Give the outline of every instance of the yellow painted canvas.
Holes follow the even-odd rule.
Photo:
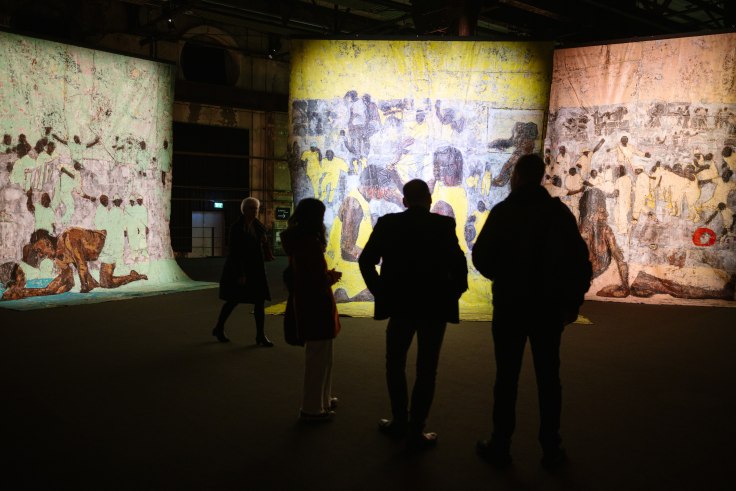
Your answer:
[[[300,40],[292,45],[292,68],[290,90],[290,144],[289,161],[296,201],[306,197],[316,197],[327,205],[328,248],[326,254],[329,267],[343,272],[343,279],[334,286],[340,312],[363,316],[372,316],[372,299],[360,275],[357,260],[378,216],[402,211],[402,185],[413,178],[425,179],[433,193],[433,211],[455,218],[458,241],[468,256],[470,289],[461,297],[461,319],[490,319],[491,284],[472,267],[469,254],[491,208],[508,194],[511,171],[520,154],[540,152],[550,84],[552,46],[548,43],[445,41]]]

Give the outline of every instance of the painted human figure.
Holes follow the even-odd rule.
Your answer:
[[[704,129],[702,130],[708,129],[707,122],[708,112],[708,108],[699,107],[694,110],[693,125],[694,129]]]
[[[724,107],[717,112],[715,123],[715,128],[718,129],[727,127],[728,115],[729,113],[728,108]]]
[[[319,199],[324,202],[332,203],[334,199],[335,191],[337,189],[342,172],[346,174],[350,171],[348,165],[343,159],[336,157],[332,150],[326,150],[325,159],[322,160],[322,165],[324,172],[320,185]]]
[[[123,200],[117,195],[113,195],[112,206],[109,206],[108,195],[102,195],[95,216],[95,229],[106,231],[106,241],[100,255],[100,261],[109,265],[110,275],[117,264],[122,263],[124,254],[125,240],[125,217],[124,212],[121,206]]]
[[[350,90],[345,94],[344,99],[348,109],[348,133],[351,147],[356,157],[367,156],[370,152],[370,146],[368,124],[368,108],[363,98],[359,98],[356,90]]]
[[[462,185],[464,161],[460,150],[451,146],[437,148],[433,155],[433,179],[428,183],[432,194],[432,212],[455,218],[457,236],[460,238],[464,237],[468,216],[468,207],[466,190]],[[468,252],[466,242],[461,240],[460,245],[464,252]]]
[[[715,183],[715,189],[710,199],[704,202],[702,206],[703,211],[708,215],[708,223],[717,215],[721,215],[723,225],[721,233],[724,235],[734,231],[734,211],[728,204],[733,201],[728,199],[736,192],[736,182],[731,179],[733,172],[726,167],[723,171],[720,177]]]
[[[430,133],[429,124],[426,117],[426,112],[422,109],[417,109],[415,116],[415,121],[409,124],[406,132],[410,140],[409,145],[411,145],[410,151],[414,154],[422,155],[426,153],[428,148]]]
[[[731,146],[724,146],[721,152],[722,159],[723,163],[721,164],[721,168],[725,166],[730,169],[734,173],[736,174],[736,154]]]
[[[28,148],[24,145],[20,144],[16,146],[17,161],[9,165],[10,173],[9,179],[11,184],[19,186],[24,192],[31,188],[32,173],[35,167],[35,160],[28,152]]]
[[[322,156],[321,151],[318,147],[316,142],[311,142],[309,149],[302,152],[300,159],[304,167],[307,176],[312,185],[312,190],[315,197],[318,197],[320,193],[320,180],[322,176]]]
[[[567,177],[565,179],[565,189],[567,190],[567,194],[563,201],[570,209],[577,220],[579,219],[579,205],[580,195],[584,190],[583,181],[577,167],[570,167]]]
[[[496,139],[489,144],[489,148],[506,149],[514,147],[512,154],[504,164],[499,172],[492,182],[493,186],[505,186],[510,180],[515,162],[522,156],[534,152],[534,142],[538,136],[538,128],[535,122],[517,122],[514,126],[511,137],[507,139]]]
[[[12,284],[3,294],[3,300],[13,300],[31,297],[60,294],[70,291],[75,285],[74,276],[76,271],[79,276],[81,286],[80,293],[87,293],[98,287],[113,288],[135,281],[148,279],[146,275],[141,275],[134,271],[125,276],[113,277],[110,264],[101,263],[99,282],[89,272],[89,262],[98,260],[106,239],[106,231],[70,228],[55,237],[44,230],[34,231],[29,241],[23,248],[23,261],[34,267],[38,266],[42,260],[48,258],[53,259],[58,274],[47,286],[40,288],[26,288],[25,276],[19,264],[14,268]]]
[[[589,177],[584,181],[585,186],[593,187],[602,188],[604,182],[602,177],[596,169],[591,169],[589,173]]]
[[[614,209],[614,222],[619,233],[624,234],[628,231],[629,220],[628,216],[631,209],[632,202],[631,198],[632,190],[632,183],[631,179],[627,174],[625,166],[621,165],[618,168],[617,177],[614,183],[614,195],[616,199]]]
[[[543,186],[553,198],[561,198],[567,195],[567,189],[563,185],[561,177],[558,175],[551,175],[547,174],[545,178]]]
[[[374,220],[371,211],[370,203],[376,200],[385,200],[395,202],[401,199],[396,190],[398,177],[386,170],[370,164],[360,174],[359,185],[348,192],[340,207],[329,234],[326,258],[328,267],[343,272],[342,279],[335,292],[336,302],[361,301],[369,301],[373,299],[364,282],[358,266],[358,259],[373,229]]]
[[[166,178],[171,170],[172,158],[168,140],[164,139],[162,148],[160,148],[156,158],[161,174],[161,178],[162,186],[165,187],[166,185]]]
[[[622,298],[630,295],[629,280],[629,268],[612,230],[608,223],[608,214],[606,208],[606,198],[604,193],[596,188],[589,188],[584,191],[580,201],[580,214],[579,227],[580,233],[588,247],[593,270],[593,279],[603,274],[611,264],[612,259],[616,262],[620,283],[608,285],[597,292],[596,296]]]
[[[83,168],[82,164],[75,160],[72,170],[68,168],[68,164],[61,164],[59,168],[59,180],[53,198],[51,205],[57,211],[63,204],[64,208],[64,212],[61,218],[61,222],[64,226],[69,223],[75,211],[75,195],[94,202],[97,199],[88,195],[83,191],[82,172]]]
[[[438,99],[435,103],[435,114],[440,124],[438,128],[438,134],[436,139],[446,144],[455,142],[458,136],[464,131],[466,122],[465,117],[459,113],[456,109],[449,107],[442,108],[441,100]]]
[[[476,211],[472,212],[468,220],[468,225],[472,224],[473,232],[473,237],[468,241],[466,232],[466,239],[468,250],[472,249],[472,247],[486,222],[490,212],[483,201],[478,201]]]
[[[40,204],[33,204],[33,190],[28,190],[27,195],[27,210],[34,215],[34,230],[45,230],[51,234],[55,233],[55,214],[53,208],[51,208],[51,200],[49,194],[44,192],[41,196]]]
[[[616,151],[617,161],[619,165],[625,165],[629,172],[633,171],[634,165],[632,161],[635,155],[647,158],[650,158],[650,153],[641,151],[634,145],[629,143],[629,138],[626,136],[622,136],[619,143],[616,147]]]
[[[558,153],[554,160],[551,170],[551,175],[557,175],[563,178],[567,172],[570,167],[570,156],[565,145],[560,145],[558,149]]]
[[[366,129],[365,138],[369,140],[371,136],[377,133],[381,130],[381,120],[378,107],[375,102],[372,101],[370,94],[364,94],[362,98],[366,108]],[[366,150],[366,155],[369,153]]]
[[[3,137],[2,143],[0,145],[0,153],[4,154],[8,154],[14,152],[14,147],[12,143],[12,135],[5,133]]]
[[[57,158],[53,155],[55,150],[55,144],[52,142],[48,142],[42,152],[37,156],[36,163],[36,171],[34,188],[40,190],[52,186],[52,182],[54,166],[53,161]]]
[[[492,184],[491,163],[485,163],[484,171],[481,177],[481,194],[487,197],[490,193]]]
[[[84,151],[89,148],[90,148],[99,143],[101,137],[97,136],[86,144],[82,143],[80,138],[78,135],[74,135],[71,141],[62,138],[55,134],[52,134],[52,137],[61,143],[67,146],[69,150],[72,163],[82,163],[84,156]]]
[[[147,172],[150,166],[151,158],[150,152],[147,149],[146,141],[142,140],[138,144],[139,148],[137,150],[135,159],[136,161],[136,166],[139,176],[147,177]]]
[[[27,154],[28,153],[32,150],[32,146],[30,144],[27,140],[27,136],[25,134],[21,133],[18,137],[18,143],[15,148],[15,152],[18,153],[18,151],[21,147],[25,149],[25,153]]]
[[[148,225],[148,210],[143,204],[143,200],[142,196],[138,195],[130,198],[129,202],[130,204],[125,210],[125,228],[128,241],[130,258],[134,261],[142,261],[148,259],[147,242],[147,237],[149,232]]]
[[[114,144],[112,145],[113,153],[114,158],[117,165],[125,165],[127,162],[126,146],[125,141],[121,142],[119,136],[116,136]]]
[[[578,167],[578,172],[581,176],[585,177],[589,175],[591,168],[592,159],[594,155],[601,147],[605,143],[605,139],[601,139],[592,150],[586,146],[582,148],[581,154],[578,158],[575,163],[575,167]]]
[[[638,164],[634,169],[635,178],[634,193],[634,199],[632,209],[632,222],[637,222],[639,219],[641,214],[645,209],[647,205],[647,201],[652,191],[653,181],[656,179],[647,174],[642,166]]]

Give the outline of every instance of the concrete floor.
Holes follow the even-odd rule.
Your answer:
[[[282,343],[281,317],[267,316],[267,331],[277,345],[272,350],[254,347],[254,326],[248,305],[237,308],[226,328],[232,343],[219,344],[209,334],[221,305],[215,289],[85,306],[56,308],[30,312],[0,311],[0,378],[3,390],[3,489],[187,490],[254,489],[557,490],[736,490],[734,473],[736,426],[736,309],[619,304],[587,302],[582,311],[594,324],[567,327],[562,346],[563,436],[571,461],[561,473],[550,474],[539,468],[536,393],[530,356],[525,356],[518,405],[518,427],[513,446],[514,468],[503,472],[491,468],[474,455],[475,440],[489,436],[494,370],[490,323],[466,322],[449,327],[440,364],[437,390],[428,429],[439,432],[439,446],[421,455],[407,455],[401,444],[386,439],[376,431],[376,420],[389,414],[383,367],[384,322],[343,317],[343,329],[335,344],[334,391],[341,401],[336,420],[317,429],[297,423],[301,386],[303,350]],[[216,281],[222,261],[207,260],[182,265],[195,279]],[[270,267],[275,301],[285,296],[278,277],[284,259]]]

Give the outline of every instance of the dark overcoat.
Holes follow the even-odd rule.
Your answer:
[[[375,298],[375,319],[385,319],[393,316],[442,320],[455,323],[459,322],[459,298],[467,288],[467,261],[460,247],[456,233],[454,219],[430,212],[423,207],[412,207],[403,212],[385,215],[379,219],[359,259],[360,269],[367,286]],[[381,262],[380,276],[375,268]]]
[[[333,283],[332,277],[328,274],[323,245],[315,234],[304,234],[298,229],[288,229],[281,234],[282,245],[289,257],[289,295],[285,315],[285,329],[290,332],[295,332],[301,341],[310,341],[327,340],[335,338],[340,329],[340,324],[334,296],[331,287]]]
[[[473,264],[483,276],[492,280],[493,305],[495,309],[508,309],[519,312],[539,312],[548,317],[568,321],[576,319],[579,308],[590,285],[592,270],[587,246],[580,234],[574,215],[558,198],[552,198],[543,186],[532,186],[514,191],[492,209],[486,222],[477,239],[472,252]]]
[[[222,300],[241,303],[258,303],[271,299],[266,276],[264,258],[270,250],[264,225],[255,218],[250,227],[246,227],[242,215],[231,227],[229,238],[229,248],[220,282],[219,296]],[[240,284],[239,278],[246,277],[245,284]]]

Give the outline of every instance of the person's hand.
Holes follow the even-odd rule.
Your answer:
[[[327,274],[332,284],[337,283],[342,277],[342,272],[337,271],[333,269],[327,271]]]

